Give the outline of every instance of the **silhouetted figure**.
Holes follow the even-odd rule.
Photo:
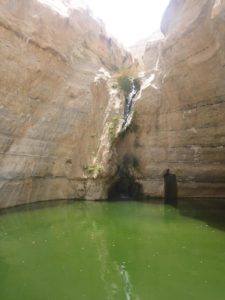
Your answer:
[[[176,175],[172,174],[170,174],[170,170],[168,168],[164,175],[164,190],[165,204],[168,204],[176,207],[177,205],[177,184]]]

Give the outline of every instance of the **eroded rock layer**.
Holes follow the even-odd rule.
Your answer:
[[[4,207],[42,200],[77,198],[96,199],[106,198],[107,194],[108,179],[115,173],[111,148],[110,129],[115,122],[117,115],[122,115],[124,98],[111,88],[113,81],[109,75],[123,66],[131,63],[131,56],[118,46],[113,39],[107,36],[101,23],[92,18],[86,10],[65,8],[62,14],[44,3],[50,1],[24,0],[1,1],[0,8],[0,54],[1,58],[0,71],[0,207]]]
[[[180,197],[225,197],[225,62],[225,0],[194,0],[178,1],[172,0],[164,16],[162,23],[162,31],[165,35],[164,41],[150,43],[147,47],[144,60],[148,77],[144,82],[141,95],[136,103],[134,119],[126,138],[117,146],[121,162],[126,154],[139,160],[134,171],[136,177],[143,185],[145,194],[152,196],[163,196],[163,172],[169,168],[173,174],[177,174],[178,184],[178,192]]]

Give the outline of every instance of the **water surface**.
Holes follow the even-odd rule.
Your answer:
[[[74,202],[66,203],[62,202],[50,207],[44,204],[22,208],[18,211],[0,215],[0,300],[7,300],[114,300],[168,300],[172,299],[193,300],[225,300],[225,235],[223,230],[214,226],[202,219],[196,219],[184,216],[174,209],[155,204],[132,202],[114,202],[110,203]]]

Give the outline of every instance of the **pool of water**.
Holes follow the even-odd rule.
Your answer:
[[[220,218],[220,226],[214,226],[210,219],[210,213],[204,221],[205,212],[201,210],[200,218],[193,209],[189,217],[178,210],[157,204],[134,202],[60,202],[54,205],[42,204],[25,207],[15,211],[11,211],[0,215],[0,300],[112,300],[165,300],[175,299],[184,300],[225,300],[225,243],[224,218]]]

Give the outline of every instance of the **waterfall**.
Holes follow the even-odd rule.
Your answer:
[[[131,80],[131,90],[129,94],[127,96],[125,100],[124,116],[124,120],[122,128],[124,129],[122,130],[126,130],[126,129],[129,125],[131,120],[132,114],[131,114],[134,102],[134,99],[138,92],[138,90],[135,85],[134,80]]]

